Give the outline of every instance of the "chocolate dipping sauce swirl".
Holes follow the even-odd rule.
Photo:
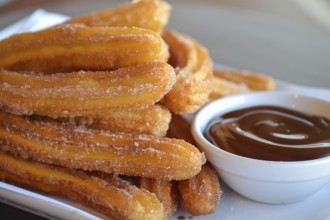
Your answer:
[[[211,142],[224,150],[238,155],[256,159],[275,161],[297,161],[314,159],[324,157],[330,155],[330,120],[323,117],[316,116],[281,107],[273,106],[256,106],[232,111],[212,120],[205,131],[206,138]]]

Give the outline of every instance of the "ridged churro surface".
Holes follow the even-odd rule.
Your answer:
[[[66,168],[49,165],[12,156],[6,153],[0,152],[0,180],[10,182],[25,187],[34,189],[45,193],[49,193],[66,197],[80,202],[117,219],[152,219],[156,220],[161,219],[166,219],[166,215],[163,206],[154,194],[138,188],[114,175],[110,175],[106,178],[96,176],[77,170],[71,170]]]
[[[178,181],[179,196],[181,208],[195,216],[213,213],[217,209],[218,205],[222,192],[219,179],[217,174],[214,168],[208,163],[203,166],[201,172],[197,175],[189,179],[181,181]],[[169,137],[182,139],[189,142],[189,143],[196,144],[194,140],[190,131],[190,123],[179,115],[173,115],[169,128],[167,136]]]
[[[137,1],[133,1],[120,5],[117,7],[103,10],[82,15],[71,19],[64,23],[80,23],[84,24],[88,26],[115,26],[138,27],[143,28],[155,31],[159,33],[168,22],[171,9],[170,5],[166,2],[161,0],[139,0]]]
[[[215,100],[219,98],[231,95],[242,93],[251,92],[251,90],[245,84],[241,83],[237,83],[223,79],[224,78],[214,76],[212,79],[212,90],[209,96],[210,101],[211,100]]]
[[[178,205],[178,192],[176,184],[174,181],[160,179],[142,178],[142,177],[137,179],[137,186],[142,189],[144,189],[155,194],[160,201],[163,205],[166,213],[167,213],[167,216],[171,216],[177,209]]]
[[[109,173],[116,173],[134,176],[180,180],[190,178],[196,175],[201,170],[201,166],[205,163],[204,155],[199,152],[196,147],[182,140],[166,138],[157,138],[153,136],[141,135],[136,135],[124,133],[112,133],[104,131],[97,131],[59,123],[52,120],[43,120],[37,117],[30,118],[11,115],[4,112],[0,112],[0,150],[7,151],[25,158],[29,158],[46,163],[64,166],[70,168],[74,168],[92,171],[94,170]]]
[[[217,207],[219,202],[220,197],[222,193],[219,182],[217,174],[213,167],[206,163],[203,167],[201,172],[197,175],[190,179],[181,181],[178,182],[178,187],[180,194],[180,199],[181,207],[186,211],[195,216],[213,213]]]
[[[0,70],[0,106],[10,112],[21,115],[22,114],[29,115],[34,114],[56,118],[59,117],[70,117],[96,114],[95,112],[105,111],[110,108],[134,108],[140,108],[152,105],[161,99],[171,88],[175,81],[175,74],[173,69],[169,64],[162,62],[155,61],[122,68],[111,71],[82,71],[58,74],[41,74],[21,73],[10,71]]]
[[[275,84],[274,79],[270,76],[260,73],[241,70],[231,70],[215,69],[214,72],[214,76],[218,78],[224,79],[238,84],[243,84],[247,86],[249,88],[254,91],[258,91],[271,90],[275,89]]]
[[[274,90],[276,85],[274,79],[270,76],[264,74],[253,72],[240,70],[220,69],[214,69],[214,75],[212,79],[212,90],[210,96],[210,100],[214,100],[225,96],[237,94],[242,93],[257,91],[267,91]]]
[[[165,136],[169,127],[169,124],[171,120],[171,114],[169,110],[165,107],[160,105],[153,105],[146,108],[138,109],[140,108],[115,108],[109,109],[99,114],[92,114],[89,116],[84,116],[72,118],[62,118],[61,121],[65,121],[70,122],[78,126],[84,125],[89,128],[101,130],[106,130],[117,133],[119,132],[139,134],[145,134],[157,136]]]
[[[212,61],[209,56],[208,51],[195,40],[188,36],[173,30],[165,31],[162,36],[167,44],[169,45],[170,53],[170,58],[169,63],[175,68],[177,76],[177,80],[170,92],[164,97],[163,104],[175,113],[192,113],[196,111],[208,101],[208,97],[211,91],[211,80],[213,73]]]
[[[0,180],[75,200],[116,219],[167,219],[180,207],[188,213],[189,218],[214,212],[217,208],[222,193],[218,176],[211,164],[207,163],[203,153],[199,149],[190,131],[189,113],[194,113],[209,101],[234,94],[275,89],[275,82],[271,77],[260,73],[238,70],[214,69],[208,49],[191,36],[172,30],[165,30],[171,11],[170,5],[162,0],[133,0],[117,7],[94,12],[75,17],[63,23],[41,31],[17,34],[0,41]]]
[[[159,34],[150,30],[132,27],[90,27],[80,24],[64,24],[54,28],[33,32],[17,34],[0,41],[0,67],[16,71],[28,71],[54,73],[61,72],[67,72],[79,70],[109,70],[155,60],[163,61],[167,61],[169,56],[168,47]]]

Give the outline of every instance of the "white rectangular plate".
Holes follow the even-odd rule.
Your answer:
[[[245,198],[234,192],[222,182],[223,195],[221,198],[220,203],[215,213],[203,216],[193,217],[193,219],[198,220],[214,219],[231,220],[251,219],[258,220],[268,219],[269,220],[285,219],[296,220],[317,220],[330,219],[330,184],[326,185],[323,189],[305,200],[297,203],[281,205],[275,205],[259,203]],[[0,182],[0,201],[16,207],[50,219],[59,219],[76,220],[91,219],[93,220],[110,219],[105,216],[96,212],[96,211],[73,201],[64,198],[41,194],[20,188],[6,183]],[[330,101],[330,90],[299,86],[281,81],[277,81],[277,90],[287,90],[292,92],[322,98]],[[180,217],[191,218],[189,214],[179,209],[170,219],[174,220]],[[219,64],[215,66],[219,68],[227,68]]]

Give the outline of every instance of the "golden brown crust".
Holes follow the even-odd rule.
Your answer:
[[[145,178],[141,177],[137,179],[137,186],[142,189],[144,189],[155,194],[160,201],[163,205],[168,217],[172,215],[177,209],[178,205],[178,193],[176,184],[174,181],[159,179]]]
[[[239,70],[231,70],[215,69],[214,72],[214,76],[228,81],[240,84],[244,84],[245,85],[250,89],[254,91],[258,91],[273,90],[275,89],[275,83],[272,77],[261,73],[247,71]]]
[[[84,126],[88,128],[100,130],[107,130],[116,133],[120,132],[136,134],[142,134],[153,135],[158,137],[165,136],[168,129],[171,118],[171,114],[169,110],[165,107],[160,105],[153,105],[146,108],[141,109],[137,108],[131,108],[109,109],[99,114],[93,114],[93,112],[90,116],[86,116],[71,118],[62,118],[59,120],[72,123],[78,126]]]
[[[250,90],[244,83],[237,83],[229,81],[220,77],[218,77],[214,76],[212,79],[212,90],[209,96],[210,101],[211,100],[214,100],[219,98],[231,95],[242,93],[251,92],[251,88]]]
[[[117,7],[95,12],[82,15],[71,19],[64,23],[80,23],[84,24],[88,26],[115,26],[138,27],[143,28],[155,31],[159,33],[168,22],[169,17],[171,9],[170,5],[164,1],[160,0],[141,0],[137,1],[134,1],[117,6]]]
[[[191,130],[191,124],[180,115],[172,114],[172,117],[170,122],[168,131],[166,135],[167,137],[171,138],[182,139],[195,146],[197,146],[197,144],[192,135]]]
[[[219,179],[216,172],[212,166],[208,163],[202,166],[202,170],[199,174],[189,179],[181,181],[178,181],[178,190],[179,188],[181,206],[184,210],[195,216],[199,215],[208,214],[214,212],[218,205],[219,200],[222,193],[220,185]],[[196,144],[194,140],[190,131],[190,125],[182,116],[178,115],[173,115],[172,118],[167,136],[173,138],[177,138],[182,139],[189,142],[189,143]]]
[[[220,197],[222,193],[218,177],[216,171],[212,168],[210,164],[206,164],[202,166],[202,170],[199,174],[192,178],[187,180],[179,181],[178,183],[178,187],[180,194],[180,200],[182,209],[186,211],[195,216],[213,213],[217,207],[219,202]]]
[[[65,24],[56,27],[36,32],[29,32],[14,35],[0,41],[0,67],[16,71],[28,71],[54,73],[55,72],[69,72],[79,70],[109,70],[155,60],[166,62],[169,56],[168,47],[158,33],[145,29],[130,27],[90,27],[80,24]]]
[[[48,165],[12,156],[6,153],[0,152],[0,179],[6,181],[28,188],[31,188],[43,192],[63,196],[80,202],[112,217],[120,219],[167,219],[162,205],[154,194],[141,190],[129,183],[121,179],[115,175],[110,175],[105,179],[76,170],[72,170],[60,167]]]
[[[216,69],[214,69],[214,75],[212,79],[212,91],[210,95],[210,100],[214,100],[225,96],[237,94],[242,93],[257,91],[267,91],[274,90],[276,85],[272,77],[259,73],[240,70]]]
[[[104,131],[100,131],[90,130],[65,124],[61,124],[51,120],[43,120],[40,118],[35,118],[21,117],[2,112],[0,112],[0,149],[3,151],[8,151],[26,158],[31,158],[38,161],[73,168],[102,171],[108,173],[118,173],[133,176],[172,179],[178,180],[191,178],[201,170],[201,166],[205,163],[204,155],[199,152],[194,146],[182,140],[142,135],[136,135],[124,133],[112,133]]]
[[[216,175],[208,165],[203,166],[206,157],[193,146],[194,142],[186,124],[170,131],[174,138],[155,137],[164,135],[171,119],[170,110],[176,113],[193,113],[208,101],[213,73],[212,62],[207,50],[192,38],[174,31],[167,31],[162,37],[156,32],[161,32],[168,20],[170,7],[166,2],[159,0],[138,0],[115,8],[88,14],[71,19],[64,24],[33,33],[23,33],[8,38],[0,42],[0,87],[0,168],[0,179],[45,192],[65,196],[85,204],[110,216],[121,219],[164,219],[176,210],[179,196],[175,179],[181,186],[181,200],[183,208],[194,215],[206,214],[214,211],[217,204],[215,197],[205,196],[202,192],[221,195],[221,191],[215,191],[215,185],[219,183]],[[116,175],[121,174],[137,177],[140,181],[138,189]],[[186,129],[190,135],[173,134],[180,129]],[[172,120],[171,127],[176,126],[181,120]],[[163,106],[156,104],[160,99]],[[192,199],[199,207],[192,205]],[[175,71],[167,62],[177,69]],[[170,48],[171,56],[168,62]]]
[[[154,61],[121,68],[113,71],[83,71],[50,75],[38,74],[21,73],[10,71],[0,70],[0,106],[10,112],[21,115],[23,114],[28,115],[34,114],[56,118],[63,117],[88,116],[102,113],[110,108],[144,108],[157,102],[170,90],[175,81],[175,74],[173,69],[169,64],[162,62]]]
[[[175,113],[192,113],[196,111],[204,104],[208,101],[208,97],[211,90],[211,79],[213,74],[212,65],[212,61],[208,54],[207,50],[196,41],[187,35],[183,35],[173,30],[165,32],[162,36],[165,41],[169,46],[170,52],[170,64],[175,68],[177,76],[177,80],[170,92],[164,97],[163,104]]]

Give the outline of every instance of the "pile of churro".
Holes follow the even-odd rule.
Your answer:
[[[196,146],[189,131],[189,125],[180,115],[195,112],[210,100],[237,93],[273,89],[274,83],[270,77],[256,73],[242,73],[238,71],[214,70],[208,50],[191,37],[174,30],[164,30],[170,16],[171,6],[162,0],[137,0],[116,7],[79,16],[45,30],[17,34],[0,41],[0,180],[42,192],[63,196],[80,202],[116,219],[166,219],[175,212],[180,204],[182,209],[195,216],[212,213],[217,208],[222,191],[217,174]]]

